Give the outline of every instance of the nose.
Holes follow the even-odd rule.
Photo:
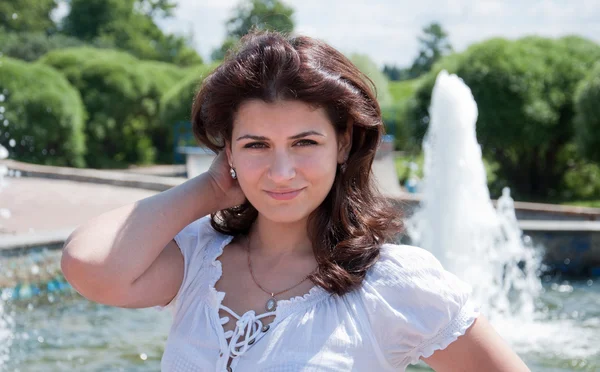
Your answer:
[[[294,178],[296,174],[295,167],[294,159],[290,154],[285,151],[281,151],[274,153],[268,173],[269,178],[276,183],[284,183]]]

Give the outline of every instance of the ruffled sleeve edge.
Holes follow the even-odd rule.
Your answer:
[[[170,310],[174,313],[176,310],[176,305],[183,291],[189,275],[189,249],[191,248],[186,246],[185,235],[191,235],[195,237],[200,237],[197,235],[201,234],[201,230],[210,226],[210,214],[194,221],[185,227],[178,233],[174,237],[173,239],[178,247],[183,256],[184,262],[184,273],[181,285],[176,294],[166,305],[158,305],[151,307],[157,311],[161,311]],[[197,248],[197,243],[196,245],[192,248]]]
[[[465,334],[480,314],[480,307],[470,299],[463,305],[460,311],[450,323],[435,336],[423,342],[415,347],[410,353],[406,364],[415,364],[419,362],[420,358],[427,358],[433,355],[435,351],[444,349],[461,336]]]

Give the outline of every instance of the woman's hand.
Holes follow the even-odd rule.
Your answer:
[[[213,161],[207,173],[209,174],[216,197],[220,206],[219,210],[230,208],[242,204],[247,200],[237,180],[232,178],[230,172],[230,168],[225,151],[221,151]]]

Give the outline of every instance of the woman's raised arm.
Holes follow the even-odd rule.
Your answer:
[[[173,240],[174,236],[186,226],[201,217],[211,213],[244,202],[244,197],[236,182],[229,177],[227,161],[223,151],[213,163],[209,171],[171,189],[103,214],[78,227],[70,236],[64,246],[61,265],[65,277],[78,292],[90,300],[108,305],[124,307],[146,307],[166,304],[175,296],[182,282],[184,266],[182,254]]]

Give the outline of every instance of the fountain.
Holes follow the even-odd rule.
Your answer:
[[[470,90],[459,77],[443,71],[438,75],[433,91],[430,112],[430,124],[423,145],[425,159],[423,180],[420,186],[423,198],[420,206],[406,223],[411,242],[432,252],[448,270],[454,273],[472,286],[474,298],[481,304],[483,313],[510,344],[521,354],[538,354],[550,359],[560,355],[568,359],[586,362],[587,358],[597,357],[598,349],[593,346],[600,344],[597,327],[598,317],[590,316],[588,325],[582,325],[579,313],[566,316],[552,300],[539,279],[541,264],[541,249],[535,246],[529,237],[524,236],[518,225],[509,188],[505,188],[495,208],[490,198],[481,150],[476,138],[475,125],[478,113],[476,104]],[[563,284],[572,291],[572,285]]]

